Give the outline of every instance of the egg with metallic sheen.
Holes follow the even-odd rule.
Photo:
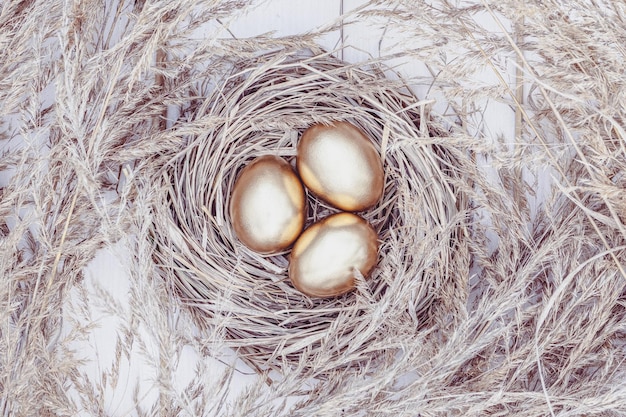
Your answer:
[[[232,225],[236,235],[241,242],[250,249],[262,254],[272,254],[285,250],[296,240],[303,230],[306,214],[306,202],[304,189],[302,184],[289,163],[280,157],[267,155],[257,158],[244,168],[239,175],[233,187],[230,203],[230,216]]]
[[[302,135],[297,147],[296,167],[303,182],[313,193],[323,200],[337,208],[348,211],[361,211],[372,207],[379,201],[383,193],[384,183],[384,176],[382,160],[371,140],[365,133],[355,126],[347,122],[335,122],[330,125],[316,124],[308,128]]]
[[[378,255],[378,236],[372,227],[362,218],[351,213],[344,212],[332,215],[314,224],[304,231],[294,245],[291,255],[288,273],[291,281],[295,288],[301,292],[311,297],[334,297],[345,293],[355,288],[355,269],[365,277],[369,274],[376,264]]]

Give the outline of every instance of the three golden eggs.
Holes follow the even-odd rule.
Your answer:
[[[358,215],[344,212],[332,215],[312,225],[303,232],[307,209],[303,184],[317,197],[336,208],[347,211],[362,211],[374,206],[383,195],[384,177],[382,161],[371,140],[358,127],[346,122],[336,122],[330,125],[315,124],[303,132],[297,147],[296,166],[299,178],[286,160],[276,156],[263,156],[256,159],[242,170],[234,184],[230,201],[230,217],[235,234],[244,245],[260,254],[274,254],[284,251],[293,244],[289,266],[289,278],[296,289],[311,297],[330,297],[339,295],[354,289],[357,271],[366,278],[376,264],[378,253],[378,236],[372,227]]]

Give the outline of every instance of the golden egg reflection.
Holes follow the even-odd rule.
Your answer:
[[[230,205],[230,215],[233,228],[240,241],[249,248],[262,254],[273,254],[286,249],[296,240],[301,233],[304,226],[306,211],[306,204],[304,188],[290,165],[283,158],[268,155],[257,158],[242,170],[233,188]]]
[[[314,224],[304,231],[293,247],[290,260],[289,271],[289,278],[296,289],[305,294],[312,297],[332,297],[340,295],[355,288],[355,268],[365,277],[369,274],[377,262],[378,252],[378,236],[371,226],[363,219],[356,215],[344,212],[332,215]]]
[[[306,130],[298,143],[296,165],[301,178],[305,185],[316,195],[330,204],[340,209],[348,211],[362,211],[375,205],[382,196],[384,184],[384,175],[382,161],[371,140],[357,127],[347,122],[336,122],[330,125],[315,124]]]

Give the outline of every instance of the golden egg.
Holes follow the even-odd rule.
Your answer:
[[[376,233],[373,229],[365,220],[354,214],[345,212],[332,215],[314,224],[304,231],[292,249],[289,268],[289,277],[294,287],[303,293],[312,297],[331,297],[340,295],[355,288],[355,268],[365,277],[369,274],[377,262],[378,250],[378,238]]]
[[[271,254],[279,252],[290,246],[300,235],[304,226],[306,211],[306,204],[304,188],[290,165],[282,158],[275,156],[263,156],[254,160],[242,170],[234,185],[230,202],[230,215],[233,228],[239,240],[249,248],[263,254]]]
[[[347,122],[336,122],[330,125],[316,124],[308,128],[303,134],[298,144],[296,166],[302,180],[307,187],[316,195],[333,206],[346,211],[361,211],[371,207],[379,201],[383,193],[384,177],[382,161],[371,140],[357,127]]]

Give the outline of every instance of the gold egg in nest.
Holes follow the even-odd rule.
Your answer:
[[[303,182],[316,196],[339,209],[349,211],[363,211],[375,205],[382,197],[384,185],[384,176],[382,160],[371,140],[365,133],[355,126],[347,122],[335,122],[330,125],[316,124],[308,128],[302,135],[297,147],[296,167]]]
[[[312,297],[332,297],[340,295],[355,288],[355,268],[365,277],[369,274],[376,264],[378,255],[378,236],[372,227],[363,219],[355,214],[345,212],[332,215],[314,224],[304,231],[297,241],[292,249],[289,268],[289,278],[296,289],[305,294]]]
[[[303,185],[287,161],[277,156],[266,155],[255,159],[242,170],[233,187],[230,203],[230,215],[232,226],[239,240],[250,249],[259,253],[268,255],[277,253],[286,249],[296,240],[303,230],[306,214],[306,203]]]

